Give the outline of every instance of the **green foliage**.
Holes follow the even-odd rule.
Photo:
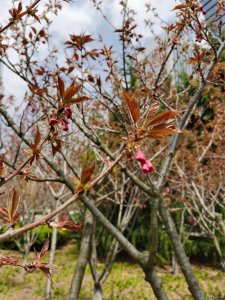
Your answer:
[[[31,248],[31,250],[36,249],[41,249],[41,248],[48,237],[51,239],[52,231],[53,230],[46,225],[39,228],[40,227],[33,229],[35,230],[32,231],[37,232],[38,236],[34,244]],[[63,231],[58,231],[57,240],[57,245],[60,246],[64,245],[70,240],[79,240],[80,238],[80,234],[78,233],[67,230]],[[1,242],[0,243],[0,249],[16,250],[18,249],[14,238],[10,238],[12,239],[7,239]],[[17,237],[22,244],[23,241],[23,236],[21,235]]]
[[[185,240],[185,250],[188,256],[191,260],[204,263],[208,262],[213,263],[219,263],[218,255],[212,240],[208,237],[199,237],[194,239],[186,238],[191,227],[186,221],[188,215],[185,215],[183,227],[182,240]],[[133,225],[128,227],[125,232],[125,235],[128,236],[132,244],[141,251],[148,251],[150,248],[150,233],[149,229],[151,208],[150,206],[137,212],[135,219],[133,219]],[[158,249],[157,256],[157,260],[159,265],[171,263],[174,253],[166,232],[163,225],[159,223]],[[104,258],[112,242],[112,236],[105,230],[101,226],[97,226],[98,248],[98,253],[99,257]],[[170,208],[178,209],[172,213],[173,219],[178,231],[180,231],[183,203],[173,201],[170,205]],[[216,236],[220,245],[222,253],[225,253],[225,239],[216,232]],[[110,214],[109,218],[113,221],[118,212],[116,210],[110,210]]]
[[[74,232],[67,230],[63,231],[58,231],[57,238],[57,244],[58,246],[62,246],[66,244],[69,240],[79,239],[80,235],[79,233]],[[45,226],[44,226],[40,232],[39,236],[34,245],[35,248],[39,249],[41,248],[48,237],[51,239],[52,232],[52,228],[51,230],[47,225]]]
[[[172,248],[167,235],[165,231],[161,229],[159,232],[159,238],[158,253],[168,262],[170,262],[172,258],[173,253]]]
[[[35,232],[38,234],[38,237],[34,245],[35,248],[40,249],[48,237],[49,236],[51,236],[52,230],[46,225],[44,226],[40,229],[41,228],[35,228],[34,231]]]

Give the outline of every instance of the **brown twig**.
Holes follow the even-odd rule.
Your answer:
[[[27,8],[24,12],[20,14],[20,18],[30,13],[31,11],[41,0],[36,0],[32,5]],[[7,25],[0,29],[0,34],[12,26],[17,20],[13,20],[11,21],[7,24]]]
[[[110,171],[115,167],[122,158],[124,154],[124,150],[112,163],[95,178],[91,181],[86,189],[83,188],[82,190],[77,193],[76,193],[68,200],[50,213],[43,217],[39,219],[39,220],[20,228],[16,230],[12,230],[8,231],[1,235],[0,236],[0,241],[4,240],[11,237],[16,236],[25,232],[29,230],[31,230],[41,225],[45,225],[47,221],[52,218],[71,204],[81,196],[85,190],[89,190],[95,186],[98,182],[106,176],[107,176]]]

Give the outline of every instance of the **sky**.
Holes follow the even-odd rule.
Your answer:
[[[96,10],[90,0],[74,0],[71,4],[65,3],[62,10],[58,15],[51,18],[53,22],[51,26],[50,32],[52,35],[52,42],[58,49],[62,49],[64,41],[68,40],[69,34],[79,34],[83,31],[88,34],[90,34],[97,38],[100,33],[108,45],[113,44],[117,47],[119,47],[116,34],[114,34],[111,27]],[[7,95],[14,94],[18,99],[22,99],[27,87],[26,83],[25,83],[10,71],[5,68],[2,68],[2,74],[4,85],[4,93]],[[145,10],[145,6],[146,0],[128,0],[129,7],[137,11],[136,20],[138,24],[137,30],[145,36],[145,41],[149,42],[151,39],[151,32],[146,29],[143,24],[143,19],[147,17]],[[121,28],[122,18],[120,11],[121,7],[119,4],[120,0],[102,0],[104,13],[113,25],[117,28]],[[173,8],[179,0],[148,0],[157,10],[158,13],[163,20],[170,23],[174,20],[175,15],[172,10]],[[9,16],[8,9],[9,11],[11,1],[7,0],[0,0],[0,24],[6,24]],[[157,20],[154,28],[156,33],[159,34],[163,31]],[[40,5],[40,10],[46,2],[45,0],[41,0]],[[30,2],[27,0],[23,0],[22,2],[24,6]],[[59,61],[64,59],[62,51],[60,56],[59,54]],[[40,53],[40,57],[45,54],[44,47],[43,48],[43,52]]]

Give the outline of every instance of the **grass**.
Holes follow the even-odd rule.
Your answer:
[[[139,266],[135,264],[116,262],[110,276],[105,283],[103,287],[103,298],[110,300],[147,300],[155,298],[147,282],[145,282],[143,273]],[[0,270],[0,300],[38,300],[43,298],[46,283],[46,279],[41,271],[36,271],[31,274],[27,273],[22,279],[19,268],[9,267],[4,266]],[[53,299],[58,300],[64,300],[67,298],[76,262],[76,245],[68,245],[62,249],[56,251],[55,264],[57,267],[54,268],[53,275],[54,286],[53,293]],[[225,276],[221,271],[207,267],[195,266],[194,271],[205,293],[206,300],[211,300],[225,297]],[[174,300],[186,300],[193,299],[190,295],[186,284],[181,273],[177,275],[173,275],[170,267],[158,269],[159,274],[162,279],[165,289],[168,294],[169,299]],[[84,280],[81,291],[80,300],[85,300],[92,299],[93,283],[89,266],[86,271]],[[12,251],[1,251],[2,254],[9,255],[20,255]],[[32,252],[28,260],[32,260],[33,256]],[[101,263],[98,268],[102,268]]]

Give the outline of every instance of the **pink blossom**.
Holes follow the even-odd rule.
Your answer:
[[[65,109],[65,113],[66,117],[70,119],[72,116],[72,109],[70,107],[66,107]]]
[[[206,15],[206,11],[203,9],[201,10],[203,15]]]
[[[154,166],[153,165],[150,161],[146,160],[145,163],[142,164],[142,172],[145,174],[147,174],[153,171],[154,170]]]
[[[136,152],[135,159],[141,163],[145,163],[146,162],[146,158],[144,154],[141,150],[139,150]]]
[[[58,120],[54,118],[50,119],[51,120],[47,123],[51,126],[53,126],[59,123],[59,120]]]
[[[68,131],[69,129],[68,124],[66,122],[62,122],[62,127],[63,131]]]
[[[153,164],[149,161],[147,159],[144,154],[141,150],[138,150],[136,153],[135,158],[137,161],[141,163],[142,172],[145,174],[147,174],[154,170],[154,168]]]

